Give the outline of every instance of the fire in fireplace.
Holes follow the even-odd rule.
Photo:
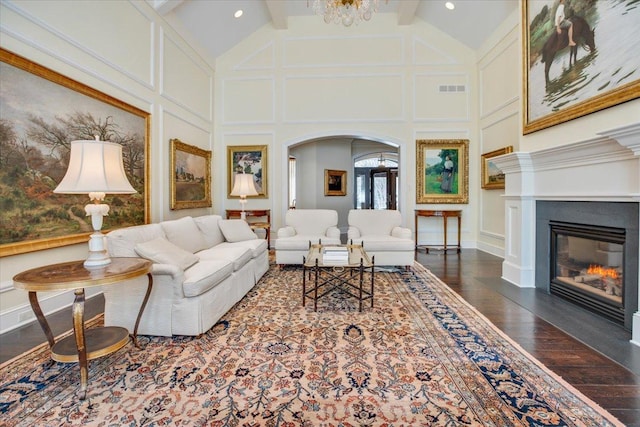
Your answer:
[[[550,221],[551,233],[552,264],[550,292],[598,313],[622,325],[625,321],[624,298],[624,266],[625,254],[624,250],[625,234],[624,229]]]

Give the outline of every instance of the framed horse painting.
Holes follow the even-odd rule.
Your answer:
[[[525,0],[522,7],[523,53],[523,133],[526,134],[577,118],[640,97],[640,33],[640,9],[635,1]]]

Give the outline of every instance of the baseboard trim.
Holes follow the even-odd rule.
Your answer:
[[[36,320],[35,314],[34,314],[30,304],[25,304],[7,311],[0,313],[0,326],[1,324],[0,335],[30,323]],[[74,299],[74,291],[65,291],[59,293],[47,295],[46,297],[39,297],[39,304],[45,316],[52,314],[71,306]],[[89,299],[103,293],[99,287],[85,290],[85,298]]]

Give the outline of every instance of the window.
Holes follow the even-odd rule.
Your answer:
[[[289,208],[295,208],[296,204],[296,157],[289,157],[288,162],[288,204]]]

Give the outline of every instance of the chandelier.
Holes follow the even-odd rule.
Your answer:
[[[325,23],[333,22],[337,24],[341,22],[344,26],[349,27],[355,22],[356,26],[360,21],[369,21],[375,11],[377,13],[378,4],[378,0],[313,0],[313,11],[317,14],[323,16]]]

